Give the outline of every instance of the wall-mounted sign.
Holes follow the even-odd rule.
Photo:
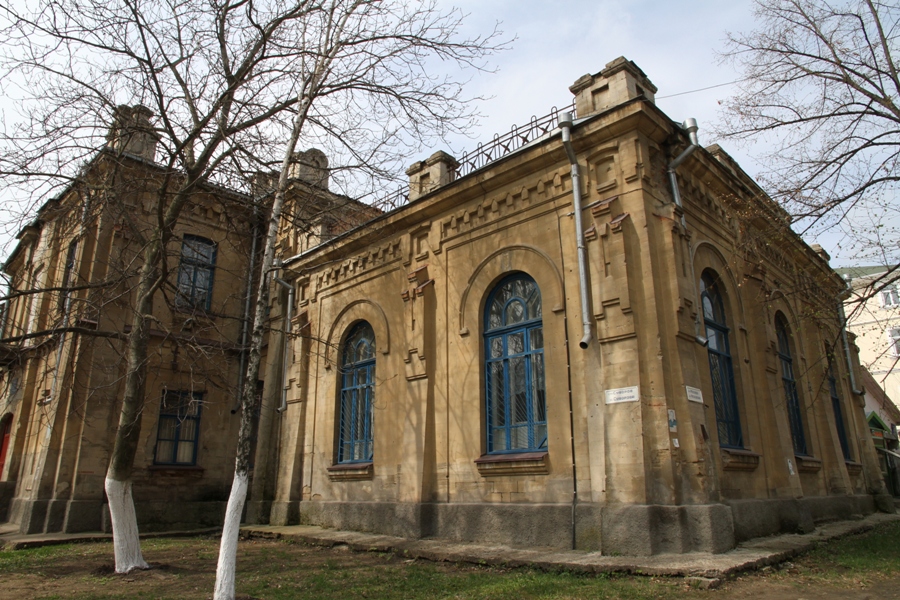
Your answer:
[[[639,401],[639,385],[630,387],[611,389],[605,391],[605,400],[606,404],[611,404],[629,402],[635,402]]]
[[[701,389],[689,386],[685,386],[686,391],[688,400],[692,402],[703,403],[703,399]]]

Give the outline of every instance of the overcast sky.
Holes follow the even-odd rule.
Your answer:
[[[474,147],[478,141],[488,141],[494,133],[507,132],[512,124],[525,124],[532,115],[541,116],[550,112],[550,107],[567,105],[573,99],[568,87],[582,74],[599,72],[607,63],[620,56],[633,60],[658,88],[657,103],[671,118],[679,122],[689,117],[698,118],[702,145],[715,143],[708,128],[718,114],[718,100],[727,98],[733,86],[727,85],[701,92],[685,93],[734,81],[738,76],[729,65],[720,65],[716,52],[722,49],[727,31],[738,31],[752,23],[749,0],[676,2],[655,0],[571,0],[552,3],[538,0],[446,0],[447,5],[456,5],[469,14],[467,25],[473,31],[484,31],[497,21],[507,36],[517,36],[510,49],[495,56],[496,73],[476,76],[469,84],[476,94],[491,97],[481,105],[484,118],[475,142],[453,141],[454,146]],[[749,173],[755,174],[756,167],[746,154],[731,146],[729,150]]]
[[[709,127],[718,117],[719,101],[731,95],[733,82],[740,76],[727,64],[721,64],[716,52],[724,49],[726,33],[745,30],[753,25],[750,0],[692,0],[688,2],[654,0],[438,0],[445,7],[457,6],[469,15],[464,28],[471,33],[489,31],[497,21],[507,38],[516,37],[508,49],[492,58],[496,73],[474,74],[467,88],[472,95],[488,97],[479,107],[484,116],[472,139],[453,138],[449,148],[439,148],[458,156],[518,124],[526,124],[531,116],[545,116],[553,106],[566,106],[573,100],[568,88],[580,75],[599,72],[608,62],[622,55],[635,62],[658,88],[657,104],[676,122],[692,116],[699,121],[701,143],[706,146],[717,142]],[[752,177],[760,170],[752,148],[737,148],[732,141],[721,144]],[[822,238],[817,241],[833,254],[836,241]],[[0,254],[7,256],[12,247],[0,240]],[[839,255],[833,264],[845,262]]]

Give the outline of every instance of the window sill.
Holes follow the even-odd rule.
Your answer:
[[[805,456],[795,455],[798,471],[802,473],[815,473],[821,470],[822,466],[822,460],[809,456]]]
[[[731,448],[721,448],[721,453],[724,471],[752,471],[756,470],[759,464],[761,455],[750,450]]]
[[[371,480],[373,477],[373,462],[355,463],[335,464],[327,468],[328,476],[331,481],[344,481]]]
[[[853,476],[858,475],[862,472],[862,464],[857,462],[851,461],[845,461],[845,464],[848,474]]]
[[[147,471],[152,475],[161,476],[174,476],[187,478],[188,477],[199,478],[203,477],[205,470],[203,467],[195,465],[176,465],[154,464],[147,467]]]
[[[546,462],[547,451],[490,455],[482,456],[474,461],[481,475],[486,477],[490,476],[513,475],[525,475],[538,474],[543,475],[549,473],[549,467]]]

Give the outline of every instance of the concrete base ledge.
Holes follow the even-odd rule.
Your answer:
[[[876,512],[876,499],[870,495],[833,495],[835,496],[811,497],[796,499],[755,499],[726,501],[733,514],[735,541],[740,542],[755,538],[783,533],[808,533],[813,531],[818,523],[843,519],[857,519]]]
[[[111,529],[108,508],[105,502],[98,500],[31,500],[11,498],[8,520],[17,525],[20,533],[24,534],[100,532],[110,533]],[[224,519],[226,501],[192,502],[138,502],[135,507],[140,530],[145,532],[187,530],[220,527]]]
[[[575,547],[582,550],[601,550],[609,554],[644,555],[701,551],[719,553],[734,548],[734,528],[730,508],[721,504],[682,506],[577,504],[574,512],[571,504],[423,503],[304,501],[274,504],[270,520],[273,525],[304,524],[344,530],[367,532],[410,539],[437,538],[453,542],[494,544],[527,548],[536,547],[569,548]]]
[[[719,579],[738,573],[781,563],[813,548],[823,541],[863,532],[886,523],[900,520],[899,515],[876,513],[860,520],[825,523],[813,533],[774,536],[742,543],[735,549],[719,554],[695,552],[684,554],[664,554],[640,557],[610,556],[597,552],[585,552],[576,550],[518,549],[501,546],[458,543],[434,540],[413,540],[390,536],[331,530],[313,526],[245,526],[241,530],[245,536],[272,539],[284,539],[325,547],[346,546],[355,551],[371,551],[392,552],[405,557],[436,561],[458,562],[501,567],[529,567],[552,571],[566,571],[590,573],[624,573],[654,576],[677,576]]]

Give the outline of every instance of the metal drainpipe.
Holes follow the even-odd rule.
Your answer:
[[[674,202],[678,207],[683,209],[680,193],[677,182],[676,173],[677,167],[685,161],[699,146],[699,142],[697,134],[698,127],[696,119],[690,118],[685,120],[682,126],[688,134],[691,144],[679,155],[669,163],[667,170],[670,182]],[[681,221],[683,226],[685,226],[685,220],[682,212]]]
[[[571,143],[571,128],[573,123],[572,114],[567,111],[560,114],[559,124],[562,134],[562,142],[567,154],[571,167],[571,173],[573,193],[573,205],[577,247],[578,251],[578,263],[580,296],[583,330],[583,336],[578,345],[583,349],[587,349],[592,336],[587,287],[587,257],[582,222],[582,214],[579,165]]]
[[[668,164],[667,172],[669,179],[674,203],[682,210],[681,217],[681,225],[686,229],[686,224],[680,192],[677,181],[676,170],[700,145],[697,133],[698,127],[696,119],[690,118],[684,121],[682,128],[688,133],[691,144]],[[696,291],[697,282],[694,268],[693,251],[691,251],[689,258],[691,278],[691,286],[694,291],[694,300],[697,307],[697,316],[695,320],[695,341],[704,346],[708,345],[708,340],[705,336],[701,335],[702,327],[701,317],[702,311]]]
[[[288,367],[289,351],[288,353],[290,340],[289,335],[291,329],[292,313],[294,298],[294,285],[275,276],[274,281],[288,290],[288,296],[285,323],[283,327],[284,334],[283,347],[283,361],[281,377],[281,405],[275,411],[282,414],[287,409],[287,394],[286,379]]]
[[[851,391],[857,395],[864,395],[864,390],[858,389],[853,367],[849,343],[846,326],[847,320],[843,306],[843,302],[839,300],[837,304],[841,323],[841,334],[848,371],[850,377]],[[847,280],[847,291],[851,291],[849,279]]]
[[[255,263],[258,240],[257,210],[255,210],[251,253],[247,278],[247,292],[244,305],[242,329],[241,332],[241,349],[239,361],[239,377],[238,394],[236,402],[230,413],[235,415],[241,404],[245,377],[246,359],[246,355],[247,351],[246,347],[249,324],[249,315],[251,308],[252,290],[255,267]]]

